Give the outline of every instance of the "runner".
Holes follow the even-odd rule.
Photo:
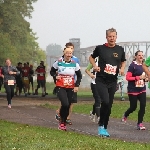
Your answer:
[[[17,96],[19,90],[19,97],[21,95],[23,87],[22,74],[22,64],[23,63],[19,62],[17,68],[17,69],[20,73],[20,74],[16,76],[16,90],[15,95]]]
[[[25,96],[29,95],[28,94],[29,84],[29,76],[30,68],[27,63],[24,63],[24,67],[22,67],[22,79],[24,87]]]
[[[137,102],[139,99],[140,103],[140,109],[138,113],[138,117],[137,128],[139,130],[144,130],[146,129],[142,123],[143,122],[143,118],[145,113],[146,101],[146,89],[145,80],[149,80],[148,79],[148,78],[146,79],[145,72],[143,70],[142,66],[143,56],[143,52],[139,50],[135,53],[135,59],[130,65],[127,72],[126,79],[128,82],[128,95],[130,103],[130,106],[124,114],[122,120],[124,122],[126,122],[127,118],[132,112],[136,110],[137,106]]]
[[[46,91],[46,76],[45,78],[45,82],[44,89],[45,95],[49,95],[48,94]],[[41,63],[43,66],[46,71],[46,68],[44,64],[44,61],[41,61]],[[44,76],[46,75],[45,73]]]
[[[48,94],[46,91],[46,75],[45,77],[46,72],[44,75],[45,79],[44,91],[44,95],[43,96],[49,95]],[[42,66],[45,71],[45,68],[44,61],[41,61],[40,63],[40,67],[39,65],[36,70],[41,67],[41,64]],[[33,94],[38,95],[38,89],[39,85],[38,84],[36,89],[35,88],[35,93]],[[38,79],[37,82],[38,83]]]
[[[45,72],[46,74],[45,68],[41,62],[39,67],[38,65],[38,67],[35,71],[37,75],[37,80],[38,86],[37,84],[37,89],[34,90],[37,91],[41,86],[42,90],[42,97],[45,97],[45,89],[44,91],[45,84],[45,80],[46,82],[45,77]]]
[[[93,110],[91,111],[90,112],[90,118],[94,123],[95,121],[95,114],[97,118],[98,123],[99,122],[100,114],[100,100],[101,102],[100,98],[99,94],[98,94],[95,81],[96,75],[96,73],[93,69],[93,67],[91,63],[89,63],[85,71],[92,79],[91,84],[91,88],[93,95],[93,96],[95,100],[95,102],[93,106]],[[96,58],[95,61],[96,65],[98,65],[98,58]],[[92,73],[91,71],[92,69]]]
[[[110,136],[107,130],[108,123],[110,114],[111,114],[111,109],[113,102],[115,91],[116,93],[117,78],[119,71],[120,66],[121,64],[120,74],[123,75],[124,75],[125,63],[126,59],[125,58],[125,53],[123,48],[115,43],[117,38],[117,33],[115,29],[113,28],[106,30],[106,38],[108,43],[101,45],[97,46],[94,51],[92,55],[89,58],[90,62],[93,66],[94,70],[97,71],[96,78],[96,84],[98,91],[99,95],[101,99],[100,118],[98,130],[98,135],[103,136],[109,137]],[[99,56],[98,67],[95,63],[95,58]]]
[[[72,123],[71,119],[70,119],[73,107],[73,103],[77,103],[77,92],[75,92],[73,98],[69,111],[69,114],[66,121],[68,123],[66,124],[72,125]],[[70,42],[68,44],[67,42],[65,46],[67,47],[63,49],[65,50],[67,48],[71,48],[74,53],[74,45]],[[59,120],[60,116],[59,118],[59,114],[60,106],[56,111],[56,117],[55,115],[56,120]],[[72,56],[72,60],[79,64],[79,60],[76,56]],[[76,80],[76,74],[75,76],[75,82]],[[63,58],[63,57],[64,56],[60,57]]]
[[[33,78],[34,74],[33,65],[30,65],[29,79],[29,89],[30,87],[30,83],[31,85],[32,89],[32,93],[34,96],[34,91]],[[29,95],[30,93],[30,88],[28,93]]]
[[[66,130],[66,123],[67,117],[69,114],[69,109],[71,104],[73,100],[72,101],[74,93],[75,92],[77,92],[81,81],[82,76],[81,73],[79,64],[75,62],[71,59],[72,57],[72,53],[73,53],[71,48],[66,48],[64,52],[64,57],[55,62],[52,67],[50,72],[51,76],[56,76],[57,95],[61,103],[60,114],[61,120],[60,118],[59,127],[57,127],[61,130]],[[77,76],[77,78],[76,83],[74,77],[75,73]],[[58,74],[57,72],[58,70]]]
[[[11,108],[11,103],[12,99],[14,96],[14,90],[16,81],[15,80],[15,75],[18,75],[19,73],[19,72],[15,66],[14,68],[11,64],[11,62],[9,58],[8,57],[5,61],[6,65],[2,68],[2,76],[4,79],[4,86],[6,91],[8,104],[8,108]]]
[[[123,92],[124,86],[124,76],[118,75],[117,80],[117,84],[116,91],[118,91],[120,87],[121,100],[122,101],[126,100],[125,99],[124,96],[124,90]]]

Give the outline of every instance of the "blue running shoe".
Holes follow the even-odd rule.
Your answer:
[[[98,135],[103,136],[105,135],[105,131],[104,126],[99,126],[98,129]]]
[[[105,131],[105,135],[106,137],[110,137],[110,135],[107,130],[106,128]]]

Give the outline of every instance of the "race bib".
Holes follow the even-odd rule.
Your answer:
[[[144,87],[145,83],[144,85],[144,80],[139,80],[135,82],[135,86],[138,87]]]
[[[40,76],[43,76],[43,73],[40,73]]]
[[[28,80],[28,77],[24,77],[24,80]]]
[[[67,78],[63,78],[63,85],[66,86],[72,86],[74,82],[73,81],[72,77],[65,77]]]
[[[113,66],[109,64],[106,64],[106,66],[104,70],[105,73],[115,75],[116,73],[117,66]]]
[[[8,80],[8,85],[14,85],[14,80]]]

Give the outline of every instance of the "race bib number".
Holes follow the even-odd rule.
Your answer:
[[[63,78],[63,85],[66,86],[72,86],[73,84],[73,79],[70,77],[65,77],[67,78]]]
[[[43,73],[40,73],[40,76],[43,76]]]
[[[24,80],[28,80],[28,77],[24,77]]]
[[[8,85],[14,85],[14,80],[8,80]]]
[[[115,75],[116,73],[117,66],[113,66],[109,64],[106,64],[106,66],[104,70],[105,73]]]
[[[135,82],[136,87],[144,87],[145,83],[144,85],[144,80],[139,80]]]

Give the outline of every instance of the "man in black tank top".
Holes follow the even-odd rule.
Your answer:
[[[100,117],[98,131],[98,135],[103,136],[109,137],[110,136],[107,130],[108,120],[109,122],[109,117],[111,113],[111,109],[113,102],[115,91],[116,91],[117,79],[118,74],[123,75],[124,75],[125,63],[126,59],[125,58],[125,54],[124,50],[121,46],[117,45],[116,46],[117,33],[115,29],[113,28],[106,30],[106,35],[107,43],[97,46],[89,58],[89,60],[93,66],[94,70],[97,71],[96,78],[96,84],[101,101]],[[98,57],[99,57],[98,66],[96,66],[95,62],[95,58]],[[119,70],[120,65],[121,65],[121,69]]]

